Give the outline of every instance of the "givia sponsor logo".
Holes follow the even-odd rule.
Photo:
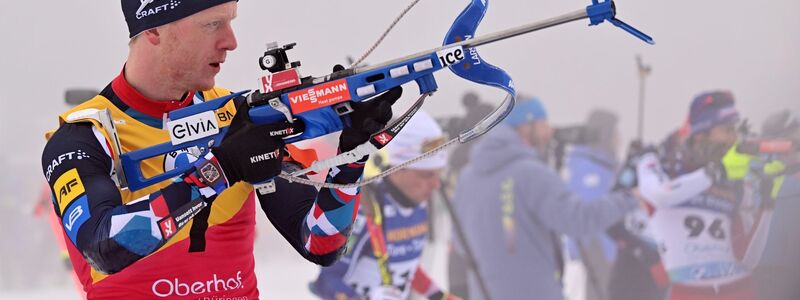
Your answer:
[[[215,114],[211,111],[207,111],[202,113],[194,115],[184,118],[168,122],[167,126],[173,145],[177,145],[186,142],[200,139],[219,133],[219,125]]]

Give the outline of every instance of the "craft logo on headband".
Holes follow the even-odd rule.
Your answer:
[[[122,8],[123,14],[129,30],[129,37],[132,38],[144,31],[177,21],[209,8],[229,2],[233,2],[238,0],[134,0],[120,0]]]
[[[140,20],[146,17],[158,14],[165,11],[174,9],[179,6],[182,2],[175,0],[171,0],[167,3],[155,6],[150,5],[157,0],[140,0],[141,4],[135,14],[136,18]]]

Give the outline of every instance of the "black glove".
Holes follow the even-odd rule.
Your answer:
[[[398,86],[389,90],[386,92],[367,101],[350,103],[354,111],[349,114],[351,122],[351,126],[345,126],[340,136],[339,148],[341,152],[347,152],[368,141],[371,136],[383,129],[392,117],[392,105],[402,96],[402,87]],[[335,72],[342,67],[338,65],[334,69]]]
[[[263,182],[280,174],[285,145],[282,139],[283,135],[275,134],[286,128],[286,124],[270,124],[258,125],[253,123],[249,117],[249,107],[245,100],[237,106],[237,112],[225,136],[219,146],[213,147],[211,151],[217,159],[230,185],[242,180],[254,184]]]

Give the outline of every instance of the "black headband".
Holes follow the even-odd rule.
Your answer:
[[[228,2],[237,0],[121,0],[123,13],[125,17],[131,38],[146,30],[150,29],[176,21],[206,9]]]

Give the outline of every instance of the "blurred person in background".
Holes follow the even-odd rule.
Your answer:
[[[493,109],[491,105],[481,101],[477,93],[470,91],[465,94],[462,99],[462,104],[466,112],[464,116],[460,118],[454,118],[445,129],[445,131],[450,139],[467,130],[471,128],[491,113]],[[465,298],[468,298],[467,280],[468,266],[467,259],[458,252],[453,250],[452,243],[448,250],[449,254],[448,273],[448,280],[450,291]],[[470,151],[475,142],[463,144],[458,144],[450,154],[448,162],[448,175],[446,187],[450,187],[442,192],[451,195],[455,180],[462,169],[468,163]]]
[[[113,136],[118,135],[122,151],[134,151],[170,141],[170,135],[163,127],[167,112],[230,94],[228,90],[215,87],[215,78],[228,53],[238,47],[231,23],[237,14],[238,2],[229,0],[168,1],[164,0],[121,0],[122,8],[130,33],[129,54],[120,74],[96,97],[60,115],[58,130],[50,134],[42,156],[43,172],[53,192],[53,208],[61,220],[72,264],[89,299],[220,298],[255,299],[259,296],[254,271],[255,198],[252,184],[266,181],[284,170],[294,170],[315,159],[314,155],[283,143],[287,125],[275,124],[257,125],[248,120],[249,107],[242,97],[235,98],[217,111],[217,128],[228,126],[226,137],[199,158],[200,149],[187,149],[144,161],[141,167],[146,178],[183,165],[192,165],[191,170],[180,176],[137,191],[120,189],[114,167],[119,159]],[[306,259],[321,265],[332,265],[342,253],[358,206],[358,189],[320,189],[276,179],[276,192],[258,198],[265,214],[287,241]],[[351,126],[343,129],[338,146],[340,151],[349,151],[365,141],[391,119],[391,105],[402,93],[398,87],[367,103],[353,105],[354,111],[349,116]],[[354,183],[362,176],[364,157],[357,163],[337,167],[327,177],[327,182]],[[89,114],[109,110],[117,131],[112,133]]]
[[[454,118],[445,129],[447,135],[451,138],[471,128],[476,124],[489,115],[493,110],[492,106],[481,101],[478,94],[474,92],[467,92],[462,99],[462,104],[466,112],[464,116],[460,118]],[[448,162],[448,166],[452,174],[458,174],[463,167],[467,164],[469,157],[469,153],[474,143],[468,143],[464,144],[460,144],[451,152]]]
[[[763,257],[753,274],[758,287],[758,299],[800,299],[800,245],[800,238],[795,230],[798,226],[798,215],[800,215],[800,176],[795,170],[794,174],[786,177],[778,197]],[[761,132],[761,137],[765,139],[788,139],[795,143],[800,143],[800,120],[787,109],[771,115],[764,123]],[[782,158],[795,164],[800,163],[800,155],[796,152]]]
[[[641,156],[637,164],[638,194],[648,203],[650,216],[649,226],[656,241],[671,284],[668,298],[676,300],[713,299],[756,299],[755,289],[750,275],[763,250],[774,200],[772,179],[765,185],[757,173],[768,173],[780,168],[775,164],[759,165],[764,169],[752,168],[757,158],[737,152],[737,124],[739,120],[732,93],[725,91],[713,91],[700,94],[691,103],[687,125],[687,137],[681,150],[680,163],[674,164],[674,170],[665,170],[657,153],[649,152]]]
[[[614,239],[617,247],[617,257],[612,266],[608,286],[608,299],[621,300],[663,300],[669,284],[669,280],[660,257],[659,248],[649,225],[650,220],[649,215],[651,211],[644,206],[626,216],[623,221],[612,226],[607,232],[610,237]],[[646,151],[641,141],[635,140],[629,144],[625,162],[617,176],[614,190],[627,189],[634,189],[636,185],[636,169],[639,157]],[[683,147],[684,138],[680,130],[673,130],[658,146],[658,153],[665,171],[669,173],[680,165],[680,148]]]
[[[430,300],[451,299],[460,299],[439,288],[420,266],[420,260],[429,231],[427,205],[439,188],[441,175],[447,160],[444,152],[439,152],[435,156],[419,161],[380,180],[364,187],[361,194],[361,206],[347,247],[348,251],[340,261],[332,266],[323,268],[317,280],[311,284],[312,290],[323,299],[409,299],[412,290]],[[419,111],[410,120],[403,131],[397,135],[387,147],[387,152],[389,167],[408,161],[442,144],[445,138],[441,129],[434,119],[423,111]]]
[[[533,297],[539,299],[563,299],[562,283],[563,263],[560,234],[581,237],[600,233],[638,206],[637,199],[626,193],[609,194],[597,201],[587,202],[572,193],[556,172],[543,161],[553,135],[543,104],[535,98],[518,103],[503,123],[485,136],[474,146],[468,163],[459,176],[454,199],[456,213],[463,222],[466,241],[474,252],[478,267],[493,299],[515,299]],[[475,275],[469,272],[469,299],[482,299]],[[455,250],[463,253],[461,242],[457,240]]]
[[[564,141],[560,141],[558,131],[563,129],[557,129],[555,139],[560,143],[572,144],[566,158],[565,170],[567,187],[581,200],[588,202],[600,200],[611,191],[615,183],[615,176],[619,167],[618,157],[619,145],[618,118],[616,114],[608,110],[602,109],[596,109],[591,111],[585,123],[573,130],[578,130],[578,138],[568,138]],[[582,281],[586,282],[586,289],[579,294],[593,295],[592,299],[609,299],[598,295],[607,295],[606,289],[609,279],[610,269],[617,256],[617,251],[615,243],[607,234],[602,233],[597,235],[584,237],[576,241],[569,238],[566,242],[566,250],[569,255],[569,259],[582,263],[585,267],[586,273]],[[566,276],[571,276],[568,270]]]

